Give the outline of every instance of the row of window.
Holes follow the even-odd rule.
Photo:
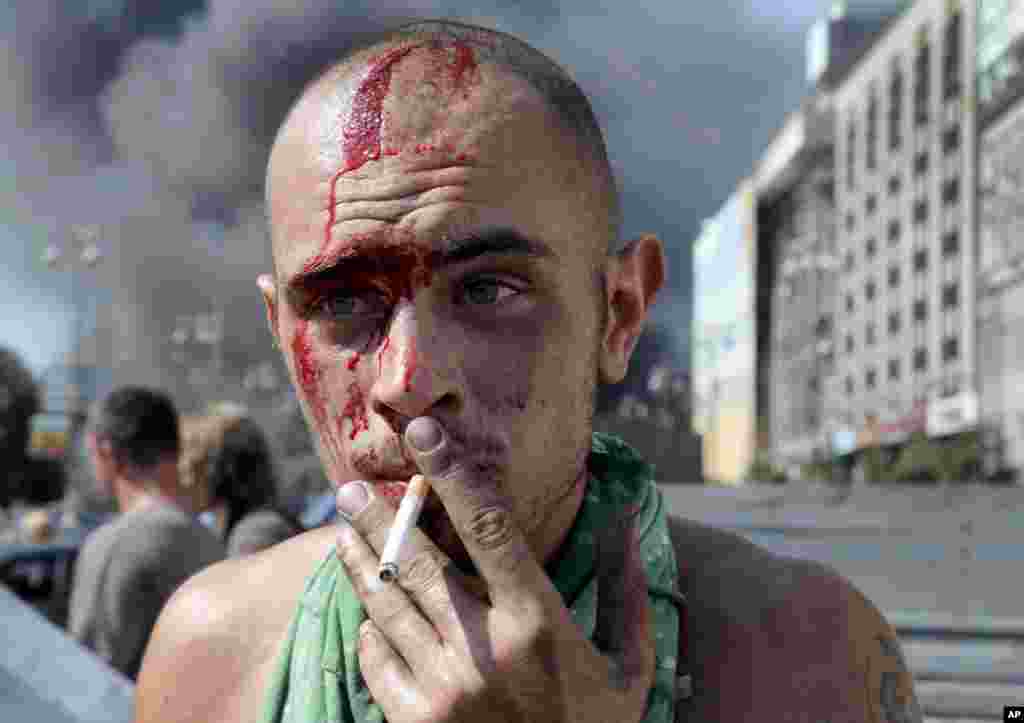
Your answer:
[[[960,354],[958,338],[953,336],[943,339],[941,350],[943,363],[951,363],[956,361]],[[912,360],[913,370],[920,373],[927,371],[928,363],[928,350],[924,347],[916,347],[913,352]],[[901,364],[899,359],[889,359],[887,365],[888,378],[892,381],[900,380],[901,370]],[[870,390],[875,388],[878,382],[877,371],[874,367],[866,369],[864,383],[866,389]],[[848,375],[845,380],[845,391],[848,396],[853,396],[857,388],[853,375]]]
[[[941,251],[943,258],[951,258],[960,252],[960,236],[958,230],[954,229],[942,235]],[[928,249],[922,248],[915,251],[913,255],[913,270],[918,273],[926,271],[928,267]],[[879,251],[877,241],[874,236],[866,238],[864,246],[866,261],[872,261]],[[845,257],[844,268],[845,272],[853,272],[857,266],[854,251],[848,251]],[[890,286],[894,287],[899,284],[899,266],[890,266],[889,275]],[[898,222],[896,222],[895,230],[890,224],[890,242],[899,237]]]
[[[959,303],[959,285],[955,282],[950,282],[942,286],[942,309],[954,309]],[[928,316],[927,306],[922,298],[913,302],[913,321],[918,322],[924,322]],[[873,301],[876,294],[876,288],[873,281],[868,281],[864,286],[864,296],[867,301]],[[889,283],[890,288],[896,288],[899,284],[899,268],[890,268]],[[857,306],[852,294],[846,294],[846,313],[853,313]]]
[[[952,206],[959,203],[961,190],[959,176],[954,176],[943,181],[940,193],[941,201],[944,206]],[[929,212],[929,205],[926,198],[915,200],[912,213],[914,222],[920,224],[927,221]],[[870,218],[874,216],[878,206],[877,194],[871,193],[865,196],[865,217]],[[888,187],[890,198],[898,195],[901,189],[901,182],[898,176],[891,176]],[[852,232],[856,229],[857,223],[856,215],[849,211],[845,217],[845,228],[847,232]],[[890,240],[899,235],[899,226],[898,221],[890,221],[889,225],[890,233]],[[927,161],[927,153],[919,154],[918,158]],[[917,172],[915,161],[915,175]]]
[[[947,310],[956,308],[959,302],[959,285],[954,282],[943,287],[942,308]],[[917,299],[912,305],[912,318],[915,323],[922,324],[928,319],[928,306],[924,299]],[[887,316],[887,327],[890,336],[896,336],[902,330],[902,318],[899,311],[890,311]],[[868,322],[865,327],[865,346],[871,346],[876,343],[875,326],[873,322]],[[855,342],[852,334],[847,334],[845,338],[845,353],[853,353],[855,349]],[[852,304],[852,297],[847,295],[847,305]]]
[[[959,302],[959,285],[955,281],[944,284],[942,292],[942,309],[955,309]],[[888,271],[888,285],[890,289],[898,288],[901,277],[900,266],[891,266]],[[865,299],[869,302],[873,301],[877,293],[877,287],[873,279],[869,279],[864,286]],[[847,293],[845,297],[845,311],[852,314],[857,307],[853,293]],[[919,250],[915,255],[915,264],[920,259],[923,267],[927,262],[927,257],[924,250]]]
[[[956,10],[946,24],[943,61],[943,97],[947,100],[955,99],[961,93],[961,14]],[[931,74],[931,45],[927,36],[927,29],[920,30],[920,41],[913,68],[914,76],[913,115],[915,125],[919,127],[928,123]],[[903,72],[897,59],[893,64],[889,82],[888,147],[890,151],[897,151],[903,143],[902,133],[904,84]],[[866,167],[873,171],[877,164],[878,98],[873,89],[869,96],[866,117]],[[857,136],[856,122],[850,119],[847,129],[847,187],[853,189],[856,183],[855,164],[855,148]]]

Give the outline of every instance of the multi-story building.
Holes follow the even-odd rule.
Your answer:
[[[758,358],[766,406],[761,421],[773,461],[793,473],[798,465],[816,461],[825,446],[825,434],[822,384],[834,367],[835,358],[832,341],[834,295],[838,268],[833,203],[832,107],[828,94],[819,94],[789,117],[756,167],[755,178],[757,193],[759,332]]]
[[[1024,395],[1018,391],[1024,388],[1024,192],[1024,0],[981,0],[978,4],[977,54],[979,135],[978,232],[978,376],[980,380],[980,412],[986,458],[986,473],[1000,475],[1024,469]]]
[[[835,199],[837,250],[841,263],[834,310],[835,374],[824,382],[826,416],[847,428],[841,430],[841,447],[849,447],[853,431],[857,449],[881,445],[892,452],[914,431],[932,430],[937,435],[961,432],[976,424],[971,411],[977,409],[977,356],[975,352],[975,261],[973,252],[975,166],[972,141],[976,133],[974,53],[964,51],[974,47],[975,3],[946,0],[918,0],[887,26],[832,92],[835,114]],[[964,416],[956,428],[928,422],[926,410],[931,403],[934,410],[957,406]]]
[[[836,439],[851,437],[837,411],[826,408],[825,383],[835,372],[836,349],[833,340],[839,269],[835,204],[835,114],[832,93],[864,56],[879,33],[901,13],[906,2],[856,3],[834,2],[828,15],[815,22],[807,33],[806,80],[813,87],[812,95],[788,118],[755,167],[758,200],[759,262],[758,276],[759,322],[758,364],[766,409],[761,418],[763,433],[772,461],[794,475],[802,464],[828,459]]]
[[[702,471],[705,479],[735,484],[747,478],[757,446],[758,389],[756,359],[758,313],[755,280],[758,266],[754,191],[750,180],[744,180],[715,215],[704,222],[701,234],[694,244],[694,301],[692,354],[693,429],[702,439]]]

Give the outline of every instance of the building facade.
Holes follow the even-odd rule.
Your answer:
[[[985,452],[984,469],[990,475],[1018,475],[1024,467],[1024,394],[1018,393],[1024,386],[1024,0],[980,0],[979,7],[977,52],[979,135],[978,232],[978,372],[981,383],[980,413]]]
[[[692,338],[693,429],[702,438],[703,479],[729,483],[744,481],[754,460],[757,443],[758,390],[756,360],[757,324],[755,285],[757,265],[755,202],[752,184],[745,179],[716,214],[704,222],[701,233],[694,246],[694,304]]]
[[[768,314],[759,315],[759,322],[768,325],[758,350],[764,377],[766,403],[763,417],[771,460],[793,476],[802,465],[821,460],[826,444],[823,381],[834,369],[835,357],[832,343],[833,311],[838,263],[835,228],[832,132],[834,122],[831,101],[827,94],[820,94],[790,116],[761,159],[755,175],[758,201],[759,295]]]
[[[976,168],[973,140],[976,136],[974,52],[964,52],[974,47],[975,2],[920,0],[891,22],[834,90],[836,250],[840,261],[833,312],[836,364],[824,385],[826,419],[834,428],[832,451],[839,456],[878,445],[894,453],[912,433],[933,430],[940,437],[974,428],[978,394],[976,340],[974,231]],[[959,405],[965,416],[955,428],[929,423],[927,408],[934,401],[937,409]]]

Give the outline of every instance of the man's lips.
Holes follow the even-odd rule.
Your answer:
[[[384,497],[394,508],[398,508],[409,484],[408,480],[370,480],[376,492]],[[443,511],[443,506],[438,496],[434,490],[430,489],[427,496],[422,513],[423,516],[433,516]]]

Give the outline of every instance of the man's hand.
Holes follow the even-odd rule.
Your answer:
[[[489,603],[472,593],[472,585],[421,530],[414,530],[402,554],[397,585],[377,581],[379,557],[394,518],[394,509],[370,490],[370,502],[339,535],[338,554],[370,616],[360,630],[358,652],[362,676],[389,723],[443,723],[484,721],[634,723],[642,719],[654,673],[654,647],[648,616],[646,582],[630,517],[605,527],[599,546],[597,627],[593,643],[583,635],[512,518],[512,506],[489,475],[453,449],[435,420],[423,416],[410,424],[405,438],[418,466],[437,492],[486,585]],[[413,442],[434,436],[438,443],[420,454]]]

